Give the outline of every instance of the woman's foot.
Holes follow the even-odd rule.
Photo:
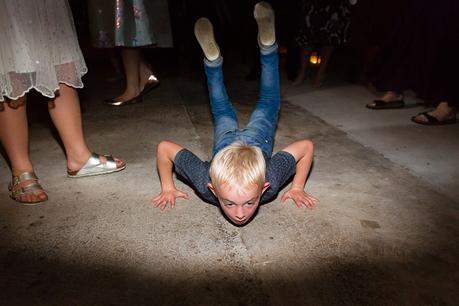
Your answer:
[[[158,86],[160,82],[158,78],[154,75],[151,69],[143,62],[140,65],[140,78],[139,82],[141,90],[140,95],[143,96]]]
[[[393,109],[400,108],[404,107],[403,94],[398,93],[393,91],[388,91],[379,99],[375,100],[371,103],[367,103],[366,107],[372,109]]]
[[[13,175],[11,183],[9,185],[10,197],[14,200],[21,203],[28,205],[38,204],[44,202],[48,200],[47,194],[39,183],[39,181],[32,169],[32,171],[21,172],[21,174]]]
[[[451,124],[456,123],[456,118],[457,110],[454,108],[449,106],[447,102],[441,102],[433,111],[420,113],[417,115],[412,117],[411,120],[416,123],[424,125],[440,125]]]
[[[142,100],[142,95],[140,91],[136,90],[126,90],[123,94],[112,99],[105,99],[104,102],[109,105],[114,106],[121,106],[135,103],[143,101]]]
[[[76,173],[86,165],[88,161],[92,156],[92,153],[88,153],[90,154],[85,154],[80,157],[70,158],[67,159],[67,166],[68,172],[75,173]],[[116,168],[121,170],[125,168],[127,163],[123,160],[113,157],[113,161],[115,162],[116,166]],[[97,155],[99,159],[101,164],[103,164],[107,163],[107,157],[103,155]]]
[[[124,93],[112,99],[112,100],[117,101],[121,101],[125,102],[131,100],[132,100],[138,97],[140,93],[141,92],[139,88],[127,88]]]

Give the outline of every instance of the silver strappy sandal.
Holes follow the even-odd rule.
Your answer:
[[[42,203],[48,200],[48,198],[45,191],[39,183],[38,177],[36,176],[34,172],[25,172],[17,176],[13,176],[12,181],[9,185],[8,188],[10,192],[10,197],[14,200],[18,202],[22,203],[26,205],[34,205]],[[35,201],[30,201],[32,202],[22,200],[23,195],[30,193],[35,193],[38,192],[43,192],[46,196],[46,198]],[[24,181],[30,181],[29,183],[23,184]]]
[[[93,153],[88,160],[85,165],[78,170],[75,171],[67,170],[67,176],[71,178],[75,178],[108,174],[120,171],[126,168],[126,164],[122,165],[123,166],[118,167],[114,158],[110,155],[102,155],[106,158],[106,162],[101,162],[99,154]]]

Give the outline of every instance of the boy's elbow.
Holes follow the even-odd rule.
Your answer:
[[[182,149],[183,148],[179,145],[173,142],[166,140],[162,140],[157,146],[157,155],[159,156],[163,156],[168,158],[171,160],[173,160],[178,151]]]
[[[165,140],[162,140],[157,146],[157,155],[164,156],[169,156],[173,143],[169,141]]]
[[[304,148],[305,152],[311,152],[311,154],[314,150],[314,145],[312,141],[308,139],[306,139],[302,140],[302,141]]]
[[[158,154],[160,154],[166,151],[167,147],[169,142],[165,140],[164,140],[160,142],[157,146],[156,150]]]

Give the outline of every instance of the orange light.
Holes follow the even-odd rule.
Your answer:
[[[321,62],[321,58],[318,54],[317,52],[312,52],[309,58],[310,63],[313,65],[319,65]]]

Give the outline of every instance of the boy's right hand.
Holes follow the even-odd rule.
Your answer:
[[[174,190],[165,190],[163,191],[158,195],[151,200],[155,207],[157,207],[163,210],[167,207],[168,203],[172,209],[175,205],[176,198],[179,198],[188,199],[188,194],[184,192],[177,189],[172,189]]]

